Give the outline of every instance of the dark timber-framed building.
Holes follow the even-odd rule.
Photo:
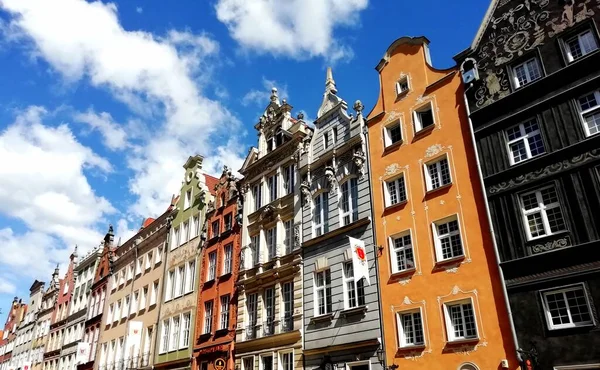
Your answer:
[[[600,367],[600,324],[598,312],[600,305],[600,121],[600,41],[598,29],[600,21],[600,0],[493,0],[472,46],[455,57],[461,68],[480,169],[515,330],[517,344],[524,361],[529,360],[540,369],[590,369]]]

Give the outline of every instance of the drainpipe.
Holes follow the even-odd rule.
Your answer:
[[[508,297],[503,270],[500,265],[501,262],[498,249],[494,228],[492,222],[491,214],[485,188],[477,146],[472,122],[470,109],[467,97],[467,91],[471,89],[474,86],[472,82],[463,92],[464,105],[466,110],[476,163],[481,188],[483,192],[484,203],[487,217],[489,224],[489,229],[494,249],[494,253],[498,267],[498,271],[501,279],[503,296],[507,311],[512,337],[517,350],[516,352],[519,363],[521,363],[522,359],[521,355],[512,312]]]

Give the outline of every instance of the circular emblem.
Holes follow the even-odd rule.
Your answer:
[[[214,366],[216,370],[224,370],[226,365],[226,363],[224,359],[223,358],[219,358],[214,361]]]
[[[357,255],[360,260],[365,260],[365,253],[363,248],[357,247],[356,250]]]

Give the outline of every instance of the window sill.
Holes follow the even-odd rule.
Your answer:
[[[472,338],[464,338],[451,340],[447,341],[447,343],[445,344],[452,346],[452,345],[469,344],[471,343],[472,344],[476,343],[480,341],[479,337],[476,337]]]
[[[232,275],[232,272],[226,272],[228,273],[224,273],[217,278],[220,280],[222,280],[228,278]]]
[[[396,209],[403,208],[408,202],[408,200],[404,200],[402,201],[392,205],[387,206],[384,208],[384,212],[388,212]]]
[[[413,268],[409,269],[392,273],[389,278],[390,282],[395,282],[406,276],[414,274],[416,270],[416,268]]]
[[[453,185],[452,181],[451,183],[443,185],[439,187],[432,189],[428,189],[426,192],[426,196],[429,196],[438,192],[440,192],[449,188]]]
[[[557,331],[574,329],[585,328],[594,327],[594,323],[588,323],[590,324],[573,325],[569,326],[557,327],[551,328],[553,327],[548,327],[548,330],[552,332],[557,332]]]
[[[410,88],[408,89],[403,91],[399,93],[397,93],[395,100],[396,98],[396,102],[397,101],[403,98],[409,94]]]
[[[460,255],[462,256],[459,256],[435,262],[435,266],[438,267],[440,267],[448,265],[459,262],[461,262],[466,258],[465,255]]]
[[[311,321],[316,322],[322,322],[331,321],[333,318],[333,313],[328,313],[326,314],[312,317],[311,320]]]
[[[434,123],[420,130],[415,132],[414,135],[413,140],[417,140],[422,137],[430,133],[434,129],[436,125],[435,122]]]
[[[207,333],[204,333],[199,335],[200,339],[206,339],[212,336],[213,333],[211,332]]]
[[[391,144],[385,147],[383,151],[383,155],[389,154],[397,149],[402,145],[404,141],[403,140],[399,140],[398,142]]]
[[[409,345],[401,346],[396,349],[401,352],[404,351],[421,350],[426,348],[426,344],[422,343],[424,344]]]
[[[360,314],[364,314],[368,310],[368,306],[366,305],[362,305],[364,306],[360,306],[348,309],[343,310],[340,312],[340,316],[350,316]]]

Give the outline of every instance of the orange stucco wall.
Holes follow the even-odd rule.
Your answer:
[[[423,38],[406,38],[394,44],[387,52],[388,60],[380,65],[380,89],[378,103],[369,115],[369,137],[377,244],[383,247],[379,260],[379,270],[387,365],[397,364],[402,369],[462,369],[461,364],[472,363],[482,370],[501,369],[501,360],[508,359],[509,369],[518,369],[517,361],[492,243],[463,101],[463,89],[457,69],[435,70],[426,61],[427,41]],[[448,341],[443,303],[467,299],[473,302],[477,323],[478,339],[456,343]],[[441,263],[436,260],[432,222],[454,215],[459,221],[464,257],[448,262]],[[397,312],[421,309],[424,324],[425,344],[422,348],[399,349]],[[416,268],[412,271],[392,274],[389,237],[407,230],[411,232]],[[441,156],[448,156],[453,184],[431,192],[426,192],[424,164]],[[404,175],[408,200],[403,204],[385,208],[383,181]],[[435,128],[415,136],[412,114],[414,110],[430,101],[434,107]],[[398,118],[401,122],[403,144],[384,149],[383,128]],[[405,96],[396,95],[396,83],[404,74],[409,78],[410,90]]]

